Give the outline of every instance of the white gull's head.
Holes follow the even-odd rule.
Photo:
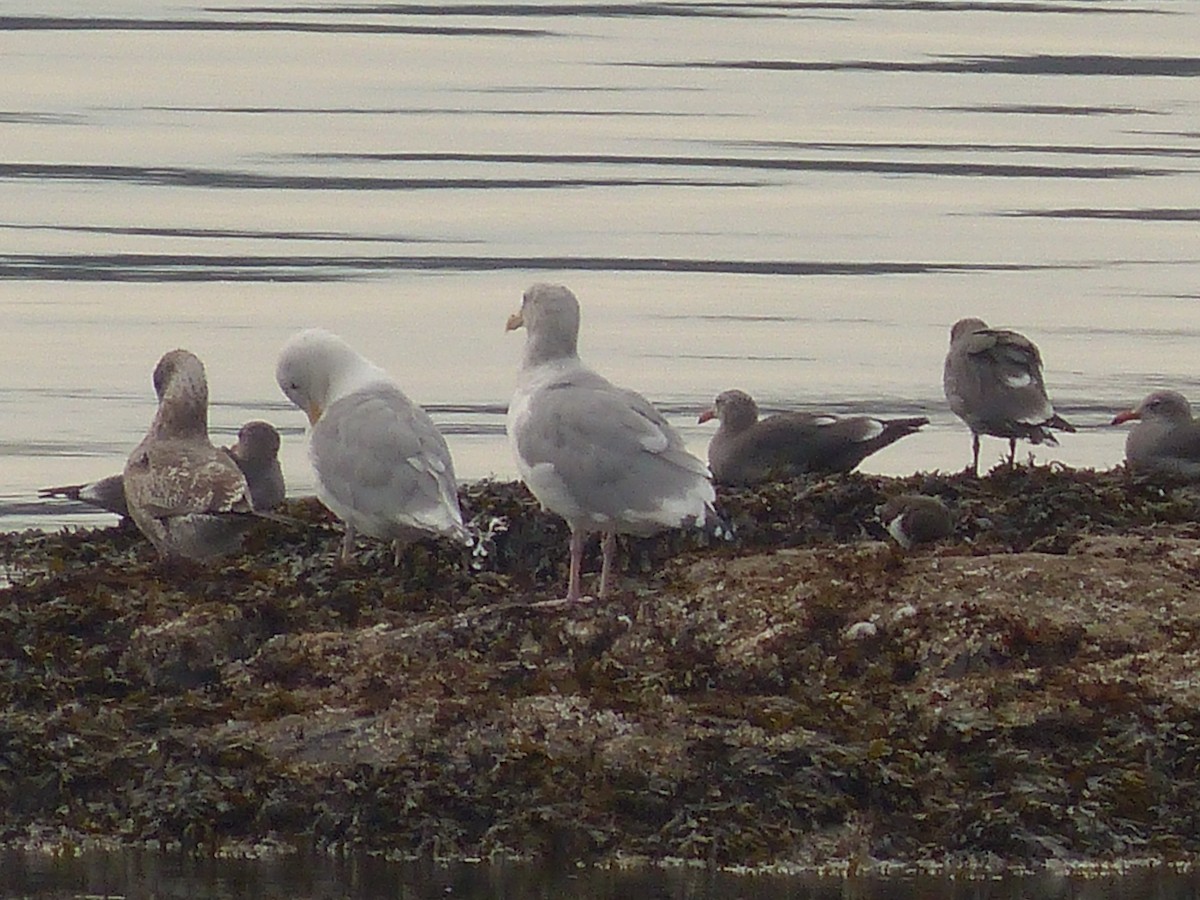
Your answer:
[[[277,361],[276,380],[283,393],[308,416],[310,423],[317,423],[325,409],[336,400],[370,383],[389,380],[386,373],[361,356],[339,337],[325,330],[313,328],[297,333],[284,346]]]
[[[511,330],[524,327],[527,332],[524,366],[529,367],[545,362],[576,357],[580,318],[579,302],[573,293],[563,285],[536,283],[526,290],[523,296],[521,310],[509,317],[506,329]]]

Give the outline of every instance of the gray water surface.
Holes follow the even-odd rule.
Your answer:
[[[230,444],[241,421],[265,417],[284,431],[283,461],[293,494],[312,493],[301,416],[274,386],[274,354],[293,331],[316,324],[336,331],[393,374],[447,432],[460,479],[515,476],[502,428],[522,341],[502,327],[533,280],[565,281],[584,306],[583,356],[604,374],[651,397],[702,455],[712,430],[695,419],[718,391],[740,386],[767,408],[930,416],[931,426],[868,460],[863,469],[891,475],[964,466],[970,437],[944,406],[940,380],[949,324],[967,314],[1021,330],[1041,345],[1051,397],[1081,431],[1035,457],[1106,469],[1122,460],[1124,433],[1103,423],[1157,386],[1200,396],[1200,232],[1200,7],[1185,0],[997,0],[993,2],[708,2],[348,4],[15,1],[0,12],[0,382],[0,529],[114,522],[62,501],[37,501],[38,487],[89,480],[119,471],[153,415],[152,366],[165,350],[184,345],[207,362],[214,440]],[[1004,445],[989,441],[983,460],[997,462]]]

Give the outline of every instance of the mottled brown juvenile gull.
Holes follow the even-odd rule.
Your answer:
[[[470,544],[470,537],[462,521],[452,460],[445,440],[424,409],[409,399],[386,372],[361,356],[339,337],[321,329],[310,329],[293,336],[281,351],[275,376],[284,394],[307,415],[311,424],[309,454],[316,476],[318,497],[346,526],[340,559],[349,562],[357,532],[394,543],[397,565],[404,545],[431,534]]]
[[[286,485],[278,457],[281,441],[278,430],[269,423],[259,420],[247,421],[239,430],[237,440],[227,451],[245,475],[249,488],[254,510],[271,510],[283,503],[286,493]]]
[[[571,530],[567,601],[581,599],[580,575],[584,542],[590,532],[602,533],[602,567],[598,597],[605,598],[611,589],[616,533],[647,535],[671,527],[703,523],[713,508],[715,493],[705,464],[686,451],[681,437],[642,395],[616,386],[581,363],[577,351],[580,311],[576,296],[562,285],[535,284],[525,292],[521,310],[508,319],[507,330],[525,327],[527,335],[517,386],[507,414],[507,433],[520,476],[543,507],[563,517]]]
[[[954,520],[950,510],[940,498],[919,494],[902,494],[890,499],[878,509],[879,516],[888,532],[903,549],[910,549],[917,544],[935,541],[948,536],[953,532]]]
[[[1133,420],[1139,421],[1127,435],[1125,449],[1126,464],[1132,471],[1151,474],[1162,474],[1194,479],[1200,477],[1200,423],[1193,418],[1189,402],[1183,395],[1174,391],[1165,390],[1154,392],[1145,397],[1137,407],[1117,413],[1111,424],[1118,424]]]
[[[799,412],[776,414],[760,420],[757,404],[749,394],[739,390],[729,390],[717,395],[713,406],[698,417],[701,423],[717,418],[720,424],[708,447],[708,462],[715,482],[728,485],[749,485],[772,479],[783,479],[805,474],[821,474],[850,471],[871,454],[918,430],[929,421],[924,417],[881,419],[865,416],[840,417]]]
[[[1056,414],[1046,392],[1042,370],[1042,360],[1038,349],[1029,339],[1014,331],[990,328],[979,318],[965,318],[952,326],[950,346],[944,364],[943,383],[945,395],[952,411],[969,426],[973,440],[972,471],[977,474],[981,435],[985,434],[1008,439],[1010,444],[1009,465],[1014,464],[1016,440],[1022,438],[1036,444],[1058,445],[1050,428],[1073,432],[1076,428]]]
[[[259,512],[276,508],[285,499],[285,484],[278,459],[280,440],[277,430],[267,422],[249,421],[239,431],[238,442],[226,450],[246,477],[254,509]],[[114,474],[93,482],[44,488],[38,491],[39,498],[63,498],[73,500],[125,517],[129,515],[124,490],[123,474]]]
[[[193,353],[179,349],[166,353],[155,367],[153,381],[160,403],[147,435],[129,456],[123,475],[125,496],[131,518],[164,558],[206,559],[238,549],[244,532],[254,520],[247,481],[228,453],[213,446],[207,432],[207,387],[204,366]]]

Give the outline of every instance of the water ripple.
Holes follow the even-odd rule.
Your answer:
[[[0,16],[0,31],[184,31],[207,32],[294,32],[328,34],[367,34],[376,35],[399,34],[461,36],[548,37],[554,32],[538,29],[491,26],[437,26],[366,23],[294,21],[240,21],[189,19],[87,18],[47,16]]]
[[[1160,14],[1161,10],[1146,8],[1109,8],[1093,2],[1060,2],[996,0],[866,0],[799,0],[795,2],[751,2],[679,3],[645,2],[574,4],[553,3],[539,4],[478,3],[449,6],[421,4],[350,4],[342,6],[303,6],[281,7],[248,6],[217,8],[222,12],[261,14],[334,14],[496,16],[693,17],[779,17],[800,14],[804,17],[873,10],[925,12],[976,12],[1080,14],[1110,13],[1135,14]]]
[[[827,61],[753,60],[704,61],[655,63],[635,62],[626,65],[655,68],[730,69],[784,71],[840,71],[923,72],[947,74],[1056,75],[1147,77],[1200,77],[1200,57],[1182,56],[1166,56],[1064,55],[1038,54],[1027,56],[1000,55],[996,56],[941,56],[922,62],[866,60]]]
[[[162,186],[257,190],[339,190],[524,189],[545,189],[603,187],[691,186],[712,187],[757,187],[758,183],[742,181],[703,181],[688,179],[617,176],[610,178],[521,178],[445,177],[411,178],[369,176],[285,175],[175,167],[160,167],[31,163],[0,163],[0,179],[14,179],[117,182]]]
[[[899,151],[950,153],[1035,153],[1053,155],[1149,156],[1192,158],[1200,157],[1200,148],[1159,145],[1114,145],[1011,143],[963,143],[907,141],[877,142],[783,141],[736,141],[727,144],[734,147],[815,151],[840,151],[888,153]],[[1188,137],[1187,135],[1167,134],[1171,137]]]
[[[1013,217],[1026,217],[1072,219],[1101,219],[1168,222],[1181,221],[1193,222],[1200,221],[1200,208],[1157,208],[1135,209],[1107,209],[1067,208],[1061,209],[1016,211],[1002,214]]]
[[[223,240],[270,240],[312,242],[408,244],[412,243],[431,244],[452,242],[445,239],[421,236],[355,233],[202,228],[140,226],[112,226],[12,223],[0,223],[0,229],[23,231],[41,231],[111,235],[137,237],[155,237]],[[453,244],[475,243],[469,240],[455,239]]]
[[[1168,115],[1165,111],[1123,106],[1104,106],[1049,104],[1016,104],[999,103],[995,104],[952,105],[925,107],[909,107],[915,109],[926,108],[939,111],[997,114],[1064,116],[1119,116]]]
[[[966,263],[943,261],[879,261],[863,262],[612,257],[399,255],[389,256],[252,256],[124,253],[116,254],[0,254],[0,280],[138,282],[245,281],[340,281],[392,271],[436,271],[479,272],[503,270],[535,270],[633,272],[666,272],[798,276],[864,276],[1079,268],[1075,266],[1008,263]]]
[[[742,170],[910,174],[968,177],[982,176],[1024,178],[1129,178],[1177,174],[1177,170],[1130,166],[1097,166],[938,161],[928,162],[889,160],[767,158],[622,154],[544,154],[528,153],[387,152],[383,153],[337,153],[305,154],[302,159],[351,160],[390,162],[459,162],[493,164],[588,165],[639,166],[685,168],[718,168]],[[804,149],[827,149],[1016,150],[1039,151],[1037,147],[987,147],[915,145],[908,147],[840,147],[814,144]],[[1063,148],[1055,152],[1080,152],[1091,148]],[[1183,156],[1200,155],[1200,151],[1179,150]],[[1171,149],[1162,148],[1160,154],[1171,155]],[[1114,148],[1110,152],[1121,153],[1120,149]],[[5,168],[0,165],[0,177]]]
[[[651,18],[795,18],[794,10],[801,8],[799,4],[782,5],[762,3],[646,3],[517,4],[467,4],[459,5],[397,4],[380,5],[360,4],[341,6],[250,7],[227,7],[222,12],[258,14],[311,15],[361,14],[407,16],[517,17],[624,18],[630,17]]]

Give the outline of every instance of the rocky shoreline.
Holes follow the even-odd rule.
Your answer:
[[[845,476],[719,494],[732,536],[692,531],[624,543],[625,572],[616,598],[603,604],[534,605],[556,597],[565,585],[566,528],[511,482],[464,485],[463,512],[486,537],[474,552],[431,543],[415,547],[398,570],[383,545],[363,546],[353,567],[332,565],[340,533],[315,500],[292,501],[286,511],[306,524],[263,523],[243,555],[211,567],[164,569],[132,528],[0,535],[0,801],[0,843],[18,847],[49,836],[177,845],[204,853],[251,842],[457,858],[515,855],[550,860],[685,859],[740,866],[911,863],[1002,865],[1055,861],[1190,860],[1200,847],[1200,491],[1132,479],[1127,474],[1023,465],[976,480],[965,475]],[[917,490],[943,497],[958,517],[955,538],[906,553],[888,543],[874,510],[890,496]]]

